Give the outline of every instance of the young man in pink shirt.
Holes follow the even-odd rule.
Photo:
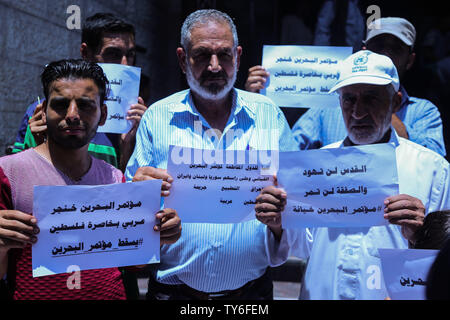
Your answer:
[[[41,77],[46,99],[43,108],[47,126],[47,140],[37,147],[11,156],[0,158],[0,280],[6,277],[14,299],[125,299],[125,292],[120,271],[115,268],[82,271],[80,277],[82,282],[80,290],[70,290],[67,286],[68,273],[38,278],[33,278],[31,268],[31,245],[37,241],[39,230],[36,219],[32,216],[33,207],[33,185],[100,185],[126,182],[122,172],[102,160],[94,158],[88,154],[89,142],[96,133],[97,127],[104,124],[107,116],[106,106],[104,102],[108,88],[108,82],[101,68],[96,64],[80,60],[64,60],[48,64]],[[162,222],[153,229],[160,232],[161,244],[170,244],[176,242],[181,234],[181,222],[175,210],[165,209],[155,215]]]

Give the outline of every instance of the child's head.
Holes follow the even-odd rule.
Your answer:
[[[446,210],[442,211],[437,211],[430,213],[425,217],[423,226],[417,230],[415,234],[416,240],[414,247],[416,249],[434,249],[438,250],[441,249],[445,242],[450,236],[450,210]]]

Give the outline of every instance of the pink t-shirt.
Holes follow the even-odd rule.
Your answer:
[[[32,214],[33,202],[33,187],[37,185],[100,185],[125,182],[123,174],[117,169],[103,161],[92,157],[92,166],[80,181],[74,182],[33,149],[29,149],[20,153],[0,158],[0,210],[16,210]],[[85,299],[89,300],[126,299],[125,292],[120,271],[116,268],[80,271],[81,289],[69,289],[67,285],[68,278],[72,274],[62,274],[33,278],[32,274],[31,253],[31,244],[22,249],[18,250],[10,249],[9,264],[15,267],[8,269],[9,278],[13,278],[15,284],[14,299]]]

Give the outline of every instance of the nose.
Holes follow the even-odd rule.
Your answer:
[[[122,65],[128,65],[128,59],[126,55],[123,55],[120,63]]]
[[[221,67],[217,55],[213,54],[211,57],[209,67],[208,65],[208,70],[215,73],[219,72],[221,69]]]
[[[365,106],[358,100],[354,105],[353,107],[352,116],[355,119],[359,120],[365,118],[367,115],[368,114]]]
[[[72,100],[67,110],[66,117],[65,116],[67,124],[78,123],[80,122],[80,119],[78,107],[75,101],[73,100]]]

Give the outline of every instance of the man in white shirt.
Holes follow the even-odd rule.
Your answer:
[[[275,186],[265,188],[258,197],[255,209],[257,219],[268,225],[274,238],[279,241],[277,246],[269,248],[273,266],[281,263],[291,255],[309,259],[300,295],[300,299],[383,299],[387,297],[387,292],[382,278],[378,248],[408,248],[408,240],[412,245],[415,240],[414,232],[422,225],[426,213],[450,208],[450,172],[449,163],[440,155],[413,142],[398,136],[391,126],[392,113],[401,101],[398,73],[390,58],[365,50],[353,54],[342,63],[340,69],[341,77],[331,91],[338,91],[340,98],[340,104],[347,131],[347,139],[326,147],[331,148],[380,143],[393,143],[396,147],[396,156],[400,195],[393,195],[384,200],[385,212],[384,217],[389,221],[389,225],[359,228],[333,228],[289,229],[282,225],[282,213],[288,196],[284,190]]]

